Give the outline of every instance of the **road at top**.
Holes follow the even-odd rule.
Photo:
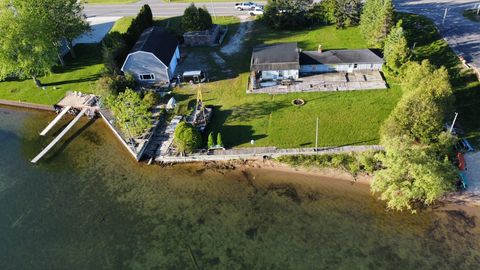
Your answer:
[[[450,45],[458,54],[463,55],[468,62],[472,62],[478,67],[480,67],[480,23],[473,22],[463,17],[462,14],[465,9],[474,8],[476,4],[480,3],[480,0],[394,0],[397,10],[424,15],[432,19]],[[149,4],[152,10],[154,16],[163,17],[167,17],[180,16],[189,3],[172,3],[162,2],[158,0],[144,0],[130,4],[100,5],[86,5],[84,11],[87,16],[131,16],[137,14],[140,8],[144,4]],[[211,14],[221,16],[246,14],[246,11],[237,11],[234,7],[234,2],[203,2],[196,4],[207,7]],[[443,24],[443,19],[445,8],[448,8],[447,15]]]

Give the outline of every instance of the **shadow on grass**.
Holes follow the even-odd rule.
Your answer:
[[[94,75],[90,75],[90,76],[79,79],[68,80],[60,81],[49,83],[42,83],[42,86],[47,86],[45,87],[52,86],[60,86],[66,84],[80,83],[87,82],[92,82],[97,80],[100,78],[100,74],[96,74]]]

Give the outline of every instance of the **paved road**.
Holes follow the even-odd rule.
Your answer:
[[[138,2],[130,4],[100,5],[86,5],[84,11],[87,16],[129,16],[136,15],[142,5],[147,4],[151,7],[154,16],[163,17],[173,17],[182,15],[185,9],[190,3],[174,3],[162,2],[158,0],[143,0]],[[237,11],[234,7],[234,2],[212,2],[204,2],[196,4],[199,6],[205,6],[210,12],[213,15],[223,16],[247,14],[247,11]]]
[[[473,62],[476,66],[480,68],[480,23],[473,22],[463,17],[462,14],[463,10],[474,7],[480,0],[394,0],[397,10],[420,14],[424,15],[434,20],[434,21],[449,44],[458,54],[463,55],[468,62]],[[164,3],[158,0],[143,0],[132,4],[110,5],[85,5],[85,13],[89,16],[128,16],[135,15],[143,4],[148,3],[152,9],[154,16],[169,17],[182,15],[184,10],[190,4],[184,3]],[[238,11],[233,8],[234,2],[216,2],[212,3],[204,2],[197,5],[205,5],[213,15],[236,15],[245,14],[247,11]],[[442,23],[445,7],[449,9],[444,25]]]
[[[473,22],[463,17],[462,14],[465,9],[474,8],[480,1],[478,0],[395,0],[396,9],[400,11],[404,11],[423,15],[432,19],[435,23],[446,40],[458,55],[463,55],[468,62],[473,62],[476,66],[480,68],[480,23]],[[449,9],[444,23],[442,24],[445,8]]]

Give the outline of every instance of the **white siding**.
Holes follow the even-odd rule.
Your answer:
[[[354,64],[348,64],[330,65],[326,65],[321,64],[317,65],[302,65],[300,68],[300,72],[303,73],[318,73],[335,72],[333,71],[340,72],[353,72],[356,70],[381,70],[382,68],[382,64],[357,64],[356,68]]]
[[[265,70],[263,71],[262,72],[262,79],[264,80],[268,80],[287,79],[298,79],[299,70]]]
[[[131,73],[139,84],[150,84],[169,81],[167,67],[156,57],[153,54],[145,52],[136,52],[128,55],[122,68],[123,73]],[[154,80],[140,80],[140,74],[154,74],[155,78]]]

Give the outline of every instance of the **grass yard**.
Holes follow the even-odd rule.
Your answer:
[[[379,128],[402,95],[399,85],[392,85],[390,90],[311,93],[299,93],[283,95],[246,94],[249,66],[252,46],[256,44],[297,41],[302,49],[315,50],[321,43],[324,49],[343,48],[366,48],[365,41],[361,38],[358,27],[338,31],[332,26],[325,26],[303,31],[273,31],[257,21],[251,34],[246,40],[241,52],[230,56],[222,54],[219,48],[212,49],[225,60],[225,64],[218,64],[211,55],[212,48],[187,49],[188,57],[207,56],[206,60],[212,68],[208,71],[215,81],[202,86],[204,102],[215,107],[214,117],[209,127],[215,132],[221,131],[224,143],[230,147],[242,147],[251,146],[250,141],[255,139],[255,146],[298,147],[315,146],[315,127],[316,117],[320,118],[319,145],[324,146],[355,144],[377,144],[379,139]],[[180,102],[181,110],[186,111],[187,106],[193,107],[196,92],[195,86],[176,89],[176,97]],[[292,106],[291,101],[296,98],[303,98],[307,103],[301,107]],[[229,69],[232,73],[228,74]]]
[[[75,48],[77,54],[77,58],[73,59],[68,56],[65,59],[66,67],[54,67],[51,74],[39,78],[46,89],[37,88],[32,79],[20,80],[13,80],[0,82],[0,99],[4,99],[42,104],[52,105],[59,101],[64,95],[66,91],[80,91],[86,93],[91,93],[94,89],[94,82],[98,79],[103,68],[103,64],[101,58],[101,51],[99,45],[77,45]]]

